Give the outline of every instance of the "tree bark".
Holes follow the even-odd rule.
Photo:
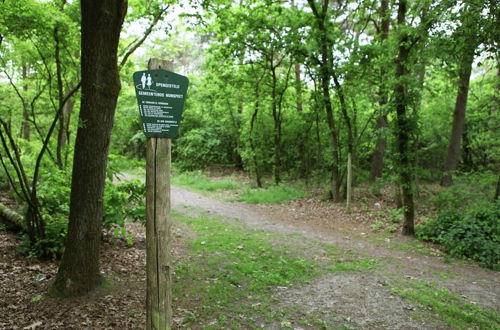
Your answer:
[[[387,89],[385,85],[386,80],[386,71],[383,66],[380,70],[381,83],[379,85],[379,102],[379,116],[376,121],[376,125],[375,129],[377,134],[377,140],[374,152],[372,156],[371,162],[370,181],[373,182],[383,174],[385,150],[386,150],[386,138],[384,132],[388,127],[388,122],[385,108],[388,102]],[[388,39],[390,23],[389,6],[389,0],[381,0],[380,12],[381,20],[381,28],[379,32],[381,40],[382,44]]]
[[[81,68],[82,80],[82,90],[80,116],[75,146],[70,203],[70,210],[66,248],[52,289],[60,295],[68,296],[85,294],[98,286],[102,279],[100,272],[99,261],[103,208],[103,195],[109,143],[117,99],[120,89],[117,61],[117,51],[120,32],[127,9],[127,0],[105,0],[101,1],[81,0],[82,26],[81,44],[82,52]]]
[[[5,224],[6,228],[13,231],[18,232],[23,231],[21,230],[27,231],[27,228],[25,220],[23,217],[14,211],[8,208],[4,205],[0,203],[0,220]]]
[[[384,165],[385,152],[387,145],[386,139],[384,135],[384,130],[388,128],[388,124],[387,115],[384,113],[377,118],[376,123],[375,130],[377,133],[377,139],[375,149],[371,159],[370,182],[374,182],[378,178],[382,177]],[[387,104],[384,100],[383,102],[379,102],[380,107],[379,111],[385,111],[381,109]],[[384,102],[384,104],[380,104]]]
[[[319,36],[318,41],[320,45],[320,53],[321,57],[320,70],[320,76],[323,101],[322,103],[326,113],[328,126],[329,128],[332,151],[331,187],[332,199],[334,202],[338,202],[342,200],[340,193],[339,160],[338,139],[333,113],[333,109],[330,94],[330,86],[332,62],[331,56],[332,52],[332,48],[328,39],[328,32],[325,23],[327,20],[328,0],[323,0],[321,10],[320,12],[316,6],[316,2],[312,0],[308,0],[309,5],[314,14],[319,32]]]
[[[345,98],[343,89],[334,70],[332,68],[332,75],[339,100],[342,114],[343,116],[347,131],[348,156],[347,167],[346,197],[346,206],[347,212],[351,212],[352,188],[352,157],[354,157],[354,139],[353,134],[352,123],[347,110],[347,106]]]
[[[500,195],[500,174],[498,177],[495,193],[493,200],[494,202],[499,199]]]
[[[453,185],[453,172],[456,170],[460,156],[461,145],[461,141],[464,131],[465,117],[468,95],[470,78],[472,69],[472,65],[474,57],[474,50],[467,53],[463,58],[461,62],[461,66],[459,74],[459,86],[454,110],[451,134],[446,159],[444,165],[444,173],[441,181],[441,185],[446,187]]]
[[[22,131],[21,135],[23,139],[28,140],[30,139],[29,113],[29,107],[28,103],[24,98],[23,103],[23,114]],[[27,97],[28,87],[28,81],[27,83],[28,75],[28,69],[27,65],[23,65],[22,68],[23,86],[23,90],[25,94],[25,98]]]
[[[296,109],[298,112],[302,112],[303,108],[302,95],[302,84],[301,77],[300,64],[296,63],[294,65],[295,76],[295,80],[296,100]]]
[[[57,162],[59,168],[62,169],[65,167],[66,161],[66,157],[67,153],[64,152],[65,148],[70,136],[69,131],[69,127],[71,118],[71,114],[75,103],[73,99],[68,99],[68,101],[64,104],[62,112],[59,121],[57,144],[56,150]]]
[[[255,102],[254,107],[254,111],[252,115],[250,123],[249,140],[250,145],[252,152],[252,157],[254,165],[256,183],[257,187],[262,188],[261,172],[260,174],[259,162],[257,156],[257,152],[254,139],[253,137],[253,133],[257,116],[259,111],[260,105],[260,79],[256,82],[254,96]]]
[[[278,111],[277,90],[277,79],[276,68],[272,63],[270,64],[272,76],[272,90],[271,94],[272,106],[272,112],[274,124],[273,136],[274,144],[274,165],[273,163],[274,180],[275,184],[281,184],[281,117]]]
[[[398,55],[396,59],[396,85],[394,90],[394,94],[396,111],[396,140],[398,155],[398,165],[399,179],[401,187],[404,212],[404,219],[402,233],[404,235],[414,235],[414,193],[413,189],[414,181],[414,163],[412,159],[410,143],[412,129],[412,124],[408,116],[407,106],[409,102],[407,99],[407,87],[404,78],[409,74],[407,69],[409,58],[411,48],[407,32],[400,31],[399,46]],[[397,19],[399,27],[404,27],[407,5],[406,0],[399,0]]]

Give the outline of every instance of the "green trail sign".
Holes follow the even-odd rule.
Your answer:
[[[179,124],[181,120],[188,86],[188,78],[184,76],[168,71],[161,69],[138,71],[133,74],[134,85],[144,134],[148,137],[176,138],[179,134]]]

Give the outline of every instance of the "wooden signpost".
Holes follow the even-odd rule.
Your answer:
[[[134,72],[134,82],[144,133],[147,137],[146,166],[146,203],[147,207],[146,224],[146,262],[147,284],[146,312],[147,316],[146,330],[160,330],[171,329],[172,322],[171,291],[171,269],[172,262],[171,249],[170,186],[171,160],[171,138],[177,137],[179,133],[179,126],[188,84],[187,78],[166,70],[172,69],[172,62],[150,58],[147,71]]]

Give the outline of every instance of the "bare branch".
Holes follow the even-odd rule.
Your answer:
[[[153,19],[148,27],[144,33],[143,37],[133,44],[130,49],[126,52],[124,56],[120,62],[119,66],[120,70],[125,64],[128,59],[144,42],[152,32],[154,28],[160,20],[165,12],[169,9],[170,5],[166,5],[165,7],[161,9],[154,15],[153,14]]]
[[[37,158],[35,166],[35,171],[33,177],[32,187],[36,186],[38,179],[40,165],[45,151],[47,150],[49,141],[57,123],[60,116],[66,103],[81,86],[81,80],[71,91],[67,93],[62,101],[51,125],[44,141],[43,140],[43,145]]]

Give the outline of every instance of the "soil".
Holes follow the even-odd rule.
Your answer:
[[[335,246],[379,261],[382,267],[357,273],[327,273],[306,286],[278,288],[274,294],[280,302],[276,309],[300,306],[302,312],[334,318],[342,324],[361,329],[437,329],[448,327],[431,317],[415,318],[410,316],[418,307],[391,292],[387,283],[400,279],[424,280],[431,281],[460,295],[469,302],[500,312],[500,278],[497,272],[486,270],[472,263],[457,261],[445,263],[436,249],[436,256],[420,253],[414,249],[406,250],[394,249],[395,244],[413,244],[413,239],[395,234],[381,239],[373,233],[372,226],[375,219],[391,208],[389,201],[368,196],[357,196],[353,212],[349,214],[345,212],[343,205],[321,201],[320,194],[292,202],[276,205],[252,205],[215,199],[177,187],[172,187],[172,205],[174,210],[189,215],[197,215],[201,212],[223,217],[239,219],[251,227],[287,235],[290,241],[311,240]],[[21,256],[17,251],[21,243],[15,235],[0,231],[0,329],[144,329],[145,319],[145,237],[143,225],[130,223],[127,228],[135,237],[135,244],[129,245],[109,234],[104,235],[101,263],[102,272],[111,285],[83,298],[60,300],[47,296],[46,292],[57,271],[57,262],[43,262]],[[173,255],[178,260],[187,253],[183,240],[191,236],[180,227],[174,227]],[[181,321],[187,311],[174,306],[174,328],[182,328]],[[281,323],[266,325],[266,328],[283,328]],[[301,328],[293,322],[289,326],[296,329]]]

